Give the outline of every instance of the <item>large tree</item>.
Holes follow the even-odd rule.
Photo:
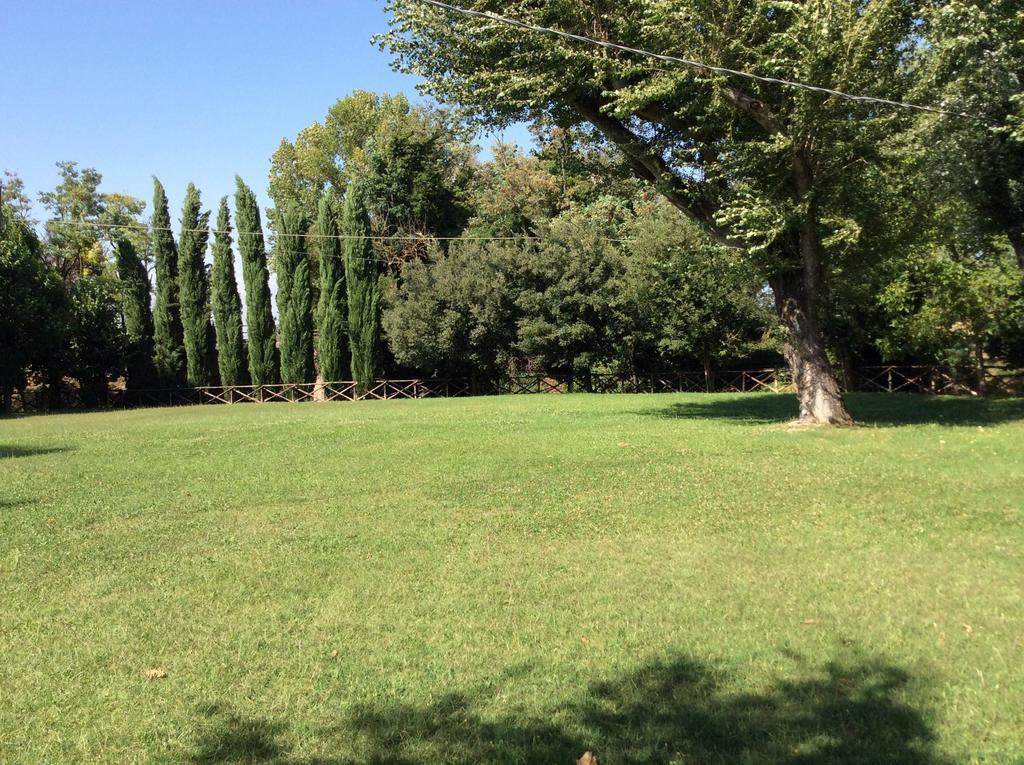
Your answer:
[[[245,285],[249,367],[252,384],[257,385],[275,384],[279,382],[279,362],[269,284],[269,275],[259,206],[254,193],[244,183],[240,177],[236,177],[236,222],[238,229],[238,242],[243,270],[243,280]]]
[[[319,258],[320,292],[317,310],[317,325],[318,335],[317,356],[320,378],[324,381],[338,381],[348,376],[350,369],[347,330],[347,296],[342,246],[338,228],[339,201],[333,189],[328,188],[319,201],[316,228]]]
[[[179,299],[177,247],[173,237],[166,193],[160,181],[154,177],[154,196],[151,223],[152,250],[154,258],[156,281],[156,296],[154,310],[154,365],[160,385],[175,387],[183,384],[186,378],[186,363],[184,343],[184,331],[181,319]]]
[[[145,265],[129,238],[118,238],[114,244],[116,265],[120,286],[119,295],[124,328],[127,341],[126,361],[128,386],[136,389],[154,384],[153,371],[154,324],[151,303],[151,284]]]
[[[349,184],[344,201],[341,232],[346,238],[344,242],[344,257],[348,310],[348,330],[352,377],[362,390],[366,390],[376,377],[380,360],[380,341],[381,259],[376,255],[370,236],[369,216],[364,201],[364,194],[357,181]]]
[[[42,367],[55,347],[62,343],[66,325],[66,300],[59,273],[43,261],[38,240],[26,222],[18,218],[12,208],[5,205],[0,208],[0,349],[0,399],[5,412],[10,410],[13,389],[26,383],[26,374],[30,369]]]
[[[294,142],[283,140],[272,158],[269,182],[275,203],[298,202],[310,220],[317,215],[318,198],[328,187],[341,194],[351,179],[358,178],[365,191],[371,229],[375,235],[412,234],[454,235],[460,231],[470,213],[465,199],[472,172],[473,149],[448,112],[427,106],[410,104],[405,96],[356,91],[334,103],[323,120],[301,131]],[[378,249],[395,261],[420,251],[418,246],[396,241]]]
[[[215,377],[213,360],[210,353],[213,329],[211,323],[210,290],[205,260],[209,231],[209,211],[201,211],[201,200],[199,190],[191,182],[187,188],[182,213],[179,241],[179,290],[187,365],[187,380],[190,386],[209,386]]]
[[[904,124],[901,111],[727,74],[699,66],[677,65],[453,13],[412,0],[392,0],[393,30],[381,39],[395,54],[398,68],[424,77],[426,93],[461,106],[480,124],[503,125],[519,120],[549,119],[562,126],[587,124],[623,153],[634,175],[649,182],[718,241],[746,252],[773,289],[778,314],[787,333],[786,352],[798,390],[801,420],[847,424],[851,421],[828,361],[818,315],[830,227],[856,214],[835,205],[834,191],[875,160],[881,138]],[[905,0],[782,3],[766,0],[730,4],[705,0],[626,0],[614,6],[584,2],[538,4],[529,0],[476,0],[466,5],[597,39],[697,60],[707,64],[884,97],[900,97],[906,86],[905,58],[913,40],[915,3]]]
[[[277,212],[277,243],[275,260],[277,281],[277,300],[280,329],[281,377],[283,383],[305,383],[313,380],[313,334],[312,301],[308,258],[305,243],[307,221],[298,204],[293,201]]]
[[[232,249],[231,223],[227,197],[223,197],[220,201],[212,251],[213,255],[213,265],[211,276],[212,307],[216,333],[217,359],[221,384],[225,386],[234,386],[244,384],[247,373],[247,362],[242,330],[242,308],[235,273]]]
[[[924,15],[921,33],[926,43],[915,48],[919,96],[939,100],[958,111],[973,115],[974,119],[941,120],[929,115],[921,116],[918,133],[920,153],[929,171],[928,181],[948,193],[961,195],[973,204],[989,230],[1007,236],[1020,267],[1024,271],[1024,15],[1019,0],[931,0]]]

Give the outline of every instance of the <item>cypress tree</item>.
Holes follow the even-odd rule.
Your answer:
[[[218,366],[222,385],[231,386],[244,384],[247,372],[247,361],[242,332],[241,302],[238,291],[231,246],[231,223],[227,197],[223,197],[220,202],[213,247],[212,292],[212,306],[215,324]]]
[[[246,310],[248,334],[248,357],[251,380],[254,385],[275,384],[279,382],[279,362],[271,304],[271,298],[265,246],[258,203],[252,191],[236,175],[236,222],[238,229],[238,241],[243,270],[243,278],[246,294]]]
[[[350,374],[347,328],[347,300],[345,271],[338,225],[339,202],[333,189],[328,189],[319,200],[317,224],[319,243],[320,294],[317,310],[318,341],[317,354],[321,380],[338,382]]]
[[[187,365],[187,379],[190,386],[209,386],[215,377],[209,350],[212,331],[211,321],[209,287],[205,264],[205,256],[209,234],[209,211],[201,212],[201,195],[193,183],[189,183],[183,205],[179,243],[179,291]]]
[[[179,302],[177,250],[171,231],[167,197],[163,185],[154,176],[154,194],[151,233],[156,276],[156,297],[154,311],[154,365],[157,378],[161,386],[176,387],[182,385],[185,379],[185,364],[184,333],[180,315]]]
[[[280,328],[281,376],[284,383],[309,383],[313,377],[313,340],[312,299],[308,259],[305,245],[306,219],[297,204],[290,203],[277,216],[278,230],[276,268],[277,280],[277,299]]]
[[[379,319],[381,270],[379,261],[375,256],[369,236],[369,218],[361,187],[355,182],[350,182],[344,202],[341,231],[346,238],[344,245],[344,258],[348,308],[348,329],[352,376],[361,391],[365,391],[375,379],[378,366],[380,339]]]
[[[125,333],[128,339],[127,357],[126,361],[128,386],[133,389],[144,388],[154,383],[153,353],[154,347],[154,322],[150,299],[151,285],[145,266],[131,242],[123,237],[115,243],[116,266],[121,284],[120,297]]]

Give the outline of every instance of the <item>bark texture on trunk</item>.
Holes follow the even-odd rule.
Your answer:
[[[840,389],[828,361],[822,336],[817,320],[816,311],[801,271],[794,271],[777,277],[771,281],[779,317],[788,333],[784,352],[793,375],[800,406],[800,422],[839,425],[852,425],[853,421],[845,407]]]
[[[1019,230],[1012,230],[1008,232],[1009,239],[1018,261],[1021,271],[1024,272],[1024,229]]]

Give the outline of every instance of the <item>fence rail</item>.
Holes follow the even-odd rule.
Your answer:
[[[107,405],[116,408],[252,403],[450,398],[480,395],[520,395],[584,391],[597,393],[744,392],[784,392],[793,390],[791,374],[785,367],[754,370],[724,370],[706,374],[700,370],[640,375],[601,373],[571,376],[537,374],[506,377],[499,380],[483,381],[466,378],[445,378],[378,380],[362,392],[353,381],[266,385],[218,386],[173,389],[119,390],[111,392]],[[941,395],[977,395],[982,392],[1006,395],[1024,395],[1024,373],[993,367],[988,370],[982,385],[941,366],[889,366],[859,367],[845,383],[846,390],[917,393]],[[14,395],[14,411],[45,411],[45,398],[39,390]]]

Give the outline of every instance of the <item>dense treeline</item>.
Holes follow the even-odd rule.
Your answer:
[[[272,158],[268,238],[256,196],[240,178],[234,198],[234,230],[227,198],[220,201],[213,229],[197,188],[188,186],[176,237],[165,191],[155,178],[151,216],[140,199],[101,192],[99,172],[60,162],[60,184],[38,197],[49,218],[38,228],[16,175],[5,181],[0,262],[0,388],[8,407],[13,390],[36,385],[59,407],[71,381],[85,404],[101,405],[115,380],[132,387],[357,380],[363,387],[379,375],[498,377],[520,371],[572,374],[585,381],[591,371],[714,370],[789,362],[805,394],[829,398],[831,369],[886,362],[941,362],[983,382],[986,364],[1024,365],[1022,217],[1019,14],[995,2],[980,21],[976,3],[938,4],[911,28],[894,16],[869,29],[854,24],[839,35],[897,56],[874,62],[873,93],[936,102],[986,114],[985,122],[885,111],[865,115],[758,94],[760,117],[779,121],[766,141],[753,126],[716,112],[736,105],[693,102],[671,119],[663,115],[665,93],[622,91],[623,102],[591,114],[579,97],[568,112],[509,73],[519,106],[486,100],[496,51],[430,48],[448,32],[416,17],[425,47],[414,51],[389,41],[411,69],[430,61],[481,79],[471,95],[442,79],[431,81],[439,93],[501,117],[531,118],[536,145],[529,153],[499,142],[482,160],[466,128],[444,109],[411,105],[404,97],[357,92],[335,103],[324,118],[279,146]],[[635,124],[614,109],[641,111],[679,153],[652,178],[638,137],[626,146],[616,130]],[[790,178],[792,144],[814,127],[836,145],[802,153],[796,179]],[[775,20],[802,29],[821,67],[829,47],[805,18]],[[713,162],[703,155],[718,130],[733,155]],[[814,182],[794,196],[775,195],[807,171]],[[683,186],[698,182],[716,184],[699,204]],[[686,120],[697,118],[707,134],[684,136]],[[905,48],[910,28],[931,45]],[[755,61],[766,52],[753,42],[742,53]],[[718,85],[724,101],[751,97]],[[820,419],[843,421],[841,401]],[[692,76],[672,87],[704,89]]]

